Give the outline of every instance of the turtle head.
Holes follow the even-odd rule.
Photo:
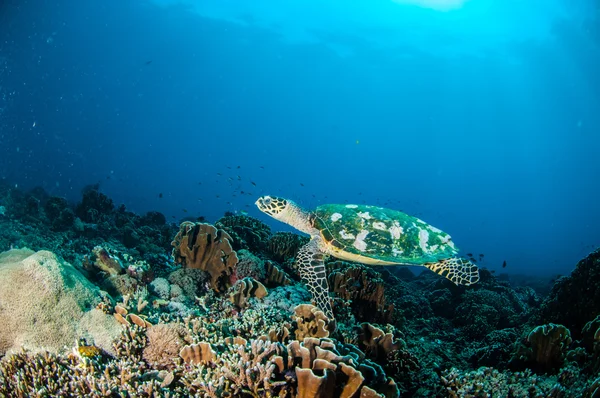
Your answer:
[[[318,235],[319,232],[313,227],[311,215],[291,200],[273,196],[261,196],[255,203],[259,209],[266,214],[299,230],[313,236]]]
[[[282,198],[267,195],[259,198],[255,203],[260,210],[270,216],[274,218],[280,220],[284,220],[289,211],[292,206],[292,202]]]

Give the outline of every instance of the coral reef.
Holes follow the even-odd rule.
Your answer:
[[[233,250],[250,249],[256,253],[260,252],[264,249],[265,243],[271,234],[271,228],[259,220],[245,215],[237,215],[231,214],[223,217],[215,223],[215,227],[226,231],[232,238]]]
[[[341,261],[334,261],[327,264],[330,291],[335,293],[344,300],[349,303],[356,318],[360,321],[368,320],[376,322],[387,323],[392,319],[394,305],[386,303],[384,282],[377,273],[364,265],[352,264]]]
[[[171,323],[169,324],[159,324],[147,329],[146,334],[147,338],[147,342],[142,355],[144,360],[151,366],[156,369],[161,369],[173,370],[178,364],[176,360],[179,356],[180,351],[185,344],[185,339],[186,332],[184,327],[177,323]]]
[[[542,303],[537,323],[559,323],[564,325],[574,332],[574,337],[579,338],[579,333],[587,322],[594,316],[600,313],[600,250],[599,248],[577,263],[574,271],[570,275],[561,278],[556,281],[549,295]]]
[[[263,284],[252,278],[248,277],[237,282],[231,289],[230,298],[231,302],[239,308],[244,308],[248,307],[250,298],[255,298],[262,299],[268,294],[267,290]]]
[[[385,397],[399,397],[398,389],[382,370],[348,353],[343,355],[334,340],[311,338],[306,338],[302,341],[295,340],[285,346],[280,343],[259,339],[248,342],[244,339],[230,340],[227,345],[213,346],[205,343],[183,347],[182,356],[187,362],[199,365],[184,373],[181,381],[193,393],[200,393],[210,397],[235,396],[257,396],[336,397],[350,398],[354,396],[369,397],[381,396],[376,392],[382,392]]]
[[[259,258],[248,251],[249,250],[242,249],[237,252],[238,261],[235,267],[234,273],[234,277],[236,280],[245,278],[250,277],[255,279],[261,281],[265,280],[266,274],[266,269],[264,261]]]
[[[551,378],[538,377],[529,370],[521,372],[501,371],[491,368],[483,367],[475,371],[465,372],[452,368],[442,373],[442,382],[449,397],[511,397],[518,398],[541,397],[553,397],[576,396],[568,394],[565,387],[558,383],[559,377]],[[579,385],[578,391],[582,391]]]
[[[320,338],[329,336],[329,332],[326,328],[330,321],[324,313],[312,304],[301,304],[294,308],[294,314],[292,317],[296,325],[295,335],[297,340],[302,340],[307,337],[313,337]]]
[[[106,315],[94,308],[101,300],[100,291],[69,263],[59,260],[53,253],[46,251],[35,252],[28,250],[11,250],[0,254],[0,324],[2,328],[0,334],[0,355],[10,351],[18,351],[24,346],[34,350],[43,348],[57,352],[65,346],[69,346],[81,336],[86,335],[109,346],[101,347],[110,351],[111,334],[114,338],[116,324]]]
[[[600,311],[597,305],[598,251],[581,261],[572,275],[558,280],[549,298],[540,299],[538,281],[520,278],[517,287],[510,275],[497,276],[482,268],[477,286],[457,286],[426,271],[415,275],[407,267],[373,267],[341,261],[328,261],[329,279],[338,329],[333,333],[324,314],[309,303],[312,299],[293,266],[295,254],[308,238],[289,233],[272,233],[268,227],[252,217],[229,214],[213,225],[201,223],[172,224],[158,211],[137,215],[115,204],[94,186],[86,188],[78,205],[49,195],[39,188],[24,192],[0,182],[0,202],[4,208],[0,221],[0,247],[30,247],[43,252],[12,250],[0,255],[0,396],[169,396],[246,397],[250,396],[331,397],[412,396],[524,396],[596,397],[600,396]]]
[[[199,223],[183,222],[178,233],[172,242],[173,250],[172,256],[177,264],[181,264],[188,268],[200,269],[209,273],[211,277],[211,286],[214,290],[224,292],[231,284],[229,278],[233,271],[234,266],[238,263],[238,258],[231,245],[232,238],[227,232],[220,230],[209,224],[203,223]]]
[[[295,258],[298,250],[308,242],[310,238],[287,232],[277,232],[270,237],[266,244],[266,250],[269,256],[274,260],[281,263],[286,261],[286,260]]]
[[[525,345],[519,345],[514,359],[524,361],[537,370],[544,371],[550,371],[559,369],[564,364],[568,348],[572,342],[570,331],[564,325],[549,324],[537,326],[528,334]]]

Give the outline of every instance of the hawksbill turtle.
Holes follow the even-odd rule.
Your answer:
[[[329,255],[339,259],[373,265],[406,265],[423,266],[447,278],[457,285],[472,285],[480,279],[477,266],[464,258],[456,257],[458,250],[449,235],[417,218],[398,211],[374,206],[349,204],[328,204],[319,206],[313,211],[306,211],[291,200],[272,196],[262,196],[255,203],[262,212],[311,236],[311,240],[299,250],[296,258],[301,278],[305,280],[316,304],[335,325],[334,318],[328,294],[328,285],[323,256]]]

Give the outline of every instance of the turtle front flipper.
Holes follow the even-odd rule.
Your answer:
[[[478,266],[467,260],[462,258],[450,258],[433,263],[426,263],[424,266],[436,273],[445,277],[457,285],[463,285],[468,286],[477,283],[479,280]]]
[[[331,332],[335,330],[335,321],[328,293],[329,289],[327,280],[326,271],[323,259],[324,255],[319,247],[318,238],[313,238],[310,242],[303,246],[298,253],[296,259],[301,278],[304,280],[312,296],[316,306],[329,318],[330,322],[328,326]]]

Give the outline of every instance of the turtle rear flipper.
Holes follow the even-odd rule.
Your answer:
[[[323,258],[324,256],[319,247],[318,238],[314,238],[300,249],[297,255],[296,259],[301,278],[304,280],[312,296],[316,306],[330,319],[328,326],[329,331],[334,331],[336,325],[331,305],[331,302],[328,294],[329,290],[324,262]]]
[[[457,285],[463,285],[468,286],[477,283],[479,280],[478,266],[467,260],[462,258],[449,258],[437,262],[424,264],[425,267],[445,277]]]

